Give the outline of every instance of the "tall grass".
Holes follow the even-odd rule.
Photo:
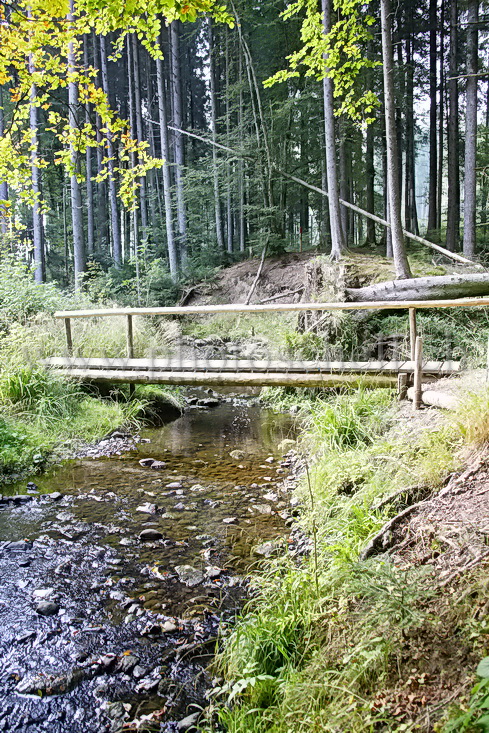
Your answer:
[[[447,623],[460,624],[450,605],[438,601],[436,585],[428,568],[398,568],[386,555],[359,563],[359,554],[370,538],[398,508],[380,500],[402,488],[417,487],[434,490],[461,461],[460,452],[465,445],[485,440],[489,402],[485,399],[469,404],[473,420],[462,420],[463,412],[439,422],[438,426],[416,431],[400,428],[391,395],[384,390],[359,392],[309,402],[302,414],[309,415],[302,445],[315,456],[309,467],[313,500],[305,480],[297,492],[302,504],[300,524],[306,532],[317,527],[317,559],[306,557],[298,562],[287,556],[272,561],[251,579],[253,595],[236,627],[223,640],[223,649],[217,660],[217,671],[226,679],[214,696],[203,731],[237,733],[313,733],[325,731],[349,733],[404,730],[389,711],[373,704],[376,694],[384,688],[394,687],[411,674],[410,639],[439,627],[437,602],[447,615]]]

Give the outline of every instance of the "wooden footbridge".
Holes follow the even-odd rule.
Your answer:
[[[299,303],[246,305],[236,304],[220,305],[88,310],[56,312],[55,317],[64,320],[68,354],[44,360],[46,364],[57,372],[73,378],[98,382],[162,384],[172,384],[192,386],[265,386],[330,387],[363,383],[377,387],[406,386],[407,382],[413,381],[417,398],[414,402],[419,404],[423,376],[439,377],[459,372],[460,363],[451,361],[425,361],[422,355],[422,338],[417,334],[416,311],[420,309],[484,306],[489,305],[489,298],[466,298],[455,300],[355,302],[341,303]],[[321,312],[365,309],[382,310],[404,310],[409,313],[410,359],[403,361],[379,361],[359,362],[278,360],[218,359],[182,358],[178,356],[163,359],[147,358],[134,358],[133,331],[133,316],[158,316],[213,315],[225,313],[274,313],[314,311]],[[72,319],[108,318],[123,315],[126,320],[126,355],[115,359],[75,357],[71,324]]]

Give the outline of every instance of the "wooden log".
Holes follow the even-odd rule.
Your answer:
[[[364,386],[374,388],[395,388],[397,381],[395,376],[371,374],[327,374],[255,373],[230,372],[226,373],[214,372],[164,371],[152,371],[87,369],[74,368],[68,371],[55,369],[54,372],[65,377],[85,381],[117,383],[168,384],[199,386],[215,385],[220,386],[281,386],[331,388]]]
[[[414,383],[414,387],[413,410],[419,410],[421,402],[422,384],[422,377],[423,373],[422,366],[422,349],[423,341],[421,337],[417,336],[415,344],[415,354]]]
[[[413,300],[417,299],[427,301],[439,299],[462,298],[473,296],[483,296],[489,294],[489,273],[479,274],[457,275],[424,277],[399,280],[387,281],[361,288],[347,288],[345,292],[349,300],[361,302]]]
[[[224,313],[269,313],[311,311],[374,310],[405,310],[411,308],[417,309],[485,306],[489,306],[489,298],[482,297],[464,298],[452,298],[432,300],[422,300],[418,299],[404,300],[386,299],[378,301],[360,301],[325,303],[315,302],[260,304],[245,305],[241,304],[231,304],[188,306],[153,307],[143,308],[120,308],[91,310],[59,311],[54,314],[55,318],[84,318],[135,315],[161,316],[170,315],[212,315]],[[394,281],[398,285],[403,282],[410,283],[409,279],[404,281]],[[349,290],[354,294],[363,289]]]
[[[424,389],[421,394],[421,399],[424,404],[444,409],[455,410],[460,406],[460,401],[456,396],[443,392],[434,390]],[[412,387],[407,390],[407,395],[408,399],[413,400],[414,398],[414,387]]]
[[[252,296],[254,292],[259,279],[261,275],[264,264],[266,254],[268,247],[268,237],[263,248],[261,258],[257,272],[253,282],[248,293],[247,297],[245,301],[245,305],[249,305]]]

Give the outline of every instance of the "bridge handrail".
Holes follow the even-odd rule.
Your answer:
[[[182,306],[120,308],[89,310],[55,311],[54,317],[58,319],[121,316],[189,315],[187,314],[201,315],[223,313],[264,313],[271,312],[355,310],[376,309],[385,310],[396,309],[400,310],[411,309],[443,308],[454,307],[489,306],[489,297],[471,298],[407,301],[334,302],[330,303],[316,302],[304,303],[244,304],[229,304]]]

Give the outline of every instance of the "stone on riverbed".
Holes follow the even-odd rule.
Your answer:
[[[84,678],[87,674],[82,670],[75,670],[57,674],[48,674],[38,673],[26,676],[16,685],[16,691],[21,694],[46,695],[56,695],[61,694],[70,690]]]
[[[174,567],[179,579],[179,580],[189,587],[195,586],[201,583],[204,579],[203,573],[199,570],[189,565],[182,565]]]
[[[230,457],[236,460],[241,460],[245,458],[245,454],[244,451],[236,449],[237,450],[234,450],[229,453]]]
[[[166,468],[166,462],[157,460],[150,458],[145,458],[140,460],[139,461],[139,465],[155,470],[160,470]]]
[[[275,554],[276,554],[280,551],[280,547],[277,543],[272,541],[268,541],[259,545],[254,548],[254,552],[255,554],[263,557],[268,558]]]
[[[162,533],[157,530],[151,529],[147,529],[140,532],[139,539],[142,541],[155,541],[163,539]]]
[[[207,578],[211,579],[215,579],[219,577],[222,573],[222,569],[216,566],[208,566],[206,569],[205,574]]]
[[[154,504],[148,502],[141,505],[136,508],[136,511],[139,512],[150,514],[155,514],[158,507]]]
[[[197,712],[187,716],[181,720],[177,724],[177,729],[179,732],[189,731],[193,727],[194,727],[197,722],[199,717],[199,713]]]
[[[57,614],[59,610],[59,606],[55,603],[50,601],[41,601],[36,608],[36,612],[41,615],[45,616],[49,616]]]

